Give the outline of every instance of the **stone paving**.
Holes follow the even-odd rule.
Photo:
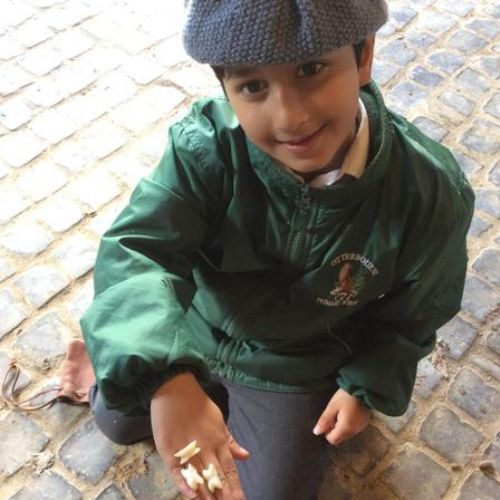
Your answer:
[[[196,98],[220,90],[210,71],[187,60],[179,39],[183,0],[0,0],[0,376],[14,357],[22,364],[21,384],[26,395],[56,382],[67,341],[80,335],[77,321],[92,299],[92,269],[100,236],[123,206],[136,182],[156,164],[165,146],[167,126]],[[366,432],[335,450],[322,499],[438,499],[483,500],[500,498],[500,337],[498,313],[500,274],[499,224],[500,148],[500,5],[493,0],[390,0],[391,20],[380,33],[374,70],[390,105],[451,149],[477,192],[476,211],[469,237],[470,265],[461,314],[440,330],[436,354],[420,363],[414,398],[406,414],[398,418],[375,416]],[[87,408],[59,404],[30,414],[14,411],[5,405],[0,407],[0,499],[174,499],[177,494],[150,442],[127,448],[112,444],[98,432]]]

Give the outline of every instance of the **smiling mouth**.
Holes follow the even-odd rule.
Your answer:
[[[324,127],[323,125],[313,133],[295,140],[284,141],[278,140],[277,142],[285,147],[291,151],[297,153],[303,153],[309,151],[312,147],[316,139],[318,138]]]

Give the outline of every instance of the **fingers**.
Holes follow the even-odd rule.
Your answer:
[[[230,435],[229,438],[229,446],[230,452],[234,460],[244,460],[249,459],[250,455],[249,451],[244,448],[236,442],[236,441],[232,435]]]
[[[314,435],[319,435],[327,433],[335,426],[339,410],[335,404],[335,402],[331,400],[319,418],[316,425],[313,430]]]
[[[336,446],[340,444],[354,436],[360,432],[355,429],[344,424],[337,423],[333,429],[325,436],[326,440],[331,444]]]
[[[224,500],[229,499],[240,500],[244,500],[245,497],[241,485],[236,465],[229,451],[226,449],[220,451],[219,460],[222,472],[221,478],[224,477],[223,486],[223,492],[229,496],[223,496]]]

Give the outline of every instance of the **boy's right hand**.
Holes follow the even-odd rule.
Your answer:
[[[228,500],[242,500],[244,497],[234,460],[243,460],[249,458],[249,452],[238,445],[227,429],[220,409],[206,394],[191,373],[183,373],[167,381],[154,393],[151,403],[151,419],[154,440],[159,453],[182,493],[189,498]],[[204,483],[195,492],[189,488],[180,471],[187,463],[181,466],[174,454],[195,439],[201,451],[189,461],[197,470],[199,474],[213,462],[222,482],[223,490],[217,489],[211,494]]]

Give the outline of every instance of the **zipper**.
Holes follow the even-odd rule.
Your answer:
[[[307,238],[307,231],[311,200],[308,185],[302,186],[300,195],[296,201],[296,206],[290,224],[290,230],[285,250],[285,254],[289,259],[291,263],[296,264],[300,263]]]

